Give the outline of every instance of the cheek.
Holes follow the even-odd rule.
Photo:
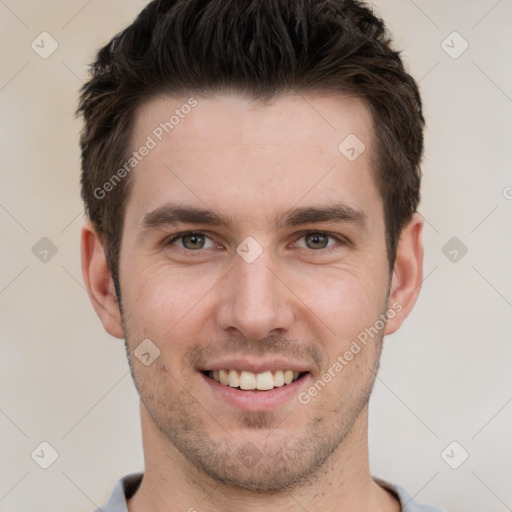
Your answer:
[[[385,300],[385,282],[374,273],[367,270],[363,267],[315,268],[306,273],[298,274],[294,277],[292,287],[310,309],[338,335],[352,335],[355,331],[374,323],[375,319],[381,311]]]
[[[212,275],[207,272],[199,272],[191,268],[171,267],[164,262],[151,265],[132,265],[126,275],[130,276],[123,288],[123,303],[126,318],[141,332],[146,336],[164,342],[172,337],[174,349],[179,349],[179,343],[185,337],[177,334],[183,331],[191,333],[199,327],[198,317],[201,301],[218,280],[217,275]]]

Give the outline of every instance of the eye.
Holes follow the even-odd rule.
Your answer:
[[[300,248],[312,249],[317,250],[322,249],[326,249],[336,245],[336,242],[342,242],[339,238],[333,236],[326,233],[320,232],[310,232],[299,238],[297,242],[296,241]],[[305,240],[303,244],[298,244],[301,240]],[[328,243],[330,238],[335,243]]]
[[[186,232],[174,236],[169,239],[165,242],[165,245],[177,245],[181,248],[193,251],[215,247],[215,242],[208,236],[201,232]]]

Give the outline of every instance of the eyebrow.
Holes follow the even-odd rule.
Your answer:
[[[141,236],[153,230],[170,226],[180,223],[189,224],[199,224],[211,226],[222,226],[233,230],[234,223],[231,216],[209,209],[173,203],[167,203],[144,215],[141,222]],[[284,215],[275,216],[268,228],[275,231],[285,227],[296,227],[301,225],[327,222],[348,223],[363,228],[367,225],[367,216],[363,211],[342,203],[337,203],[329,205],[298,207],[285,212]]]

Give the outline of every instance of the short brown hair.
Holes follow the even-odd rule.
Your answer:
[[[354,0],[153,0],[139,15],[135,21],[100,50],[91,68],[92,77],[82,88],[78,113],[83,115],[85,122],[81,137],[82,162],[81,191],[87,213],[102,239],[118,295],[118,264],[125,208],[132,180],[128,177],[111,187],[107,197],[99,197],[97,192],[126,161],[129,155],[136,108],[157,94],[198,94],[230,89],[260,101],[284,93],[323,91],[346,93],[362,98],[371,110],[375,126],[377,166],[376,181],[384,205],[388,261],[392,269],[401,231],[418,207],[424,121],[418,86],[405,70],[398,52],[392,49],[384,23],[362,2]]]

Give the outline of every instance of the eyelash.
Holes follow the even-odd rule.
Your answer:
[[[316,234],[325,235],[330,238],[335,240],[338,243],[332,246],[320,249],[309,249],[310,252],[321,252],[326,253],[339,247],[339,245],[347,245],[348,241],[341,237],[322,231],[303,231],[294,241],[294,243],[310,234]],[[200,235],[214,242],[214,241],[207,233],[200,231],[187,231],[179,233],[168,238],[163,241],[163,245],[166,246],[172,245],[176,241],[188,235]],[[193,250],[183,247],[178,247],[179,249],[188,253],[201,252],[203,249]],[[306,248],[300,248],[304,250],[309,250]]]

